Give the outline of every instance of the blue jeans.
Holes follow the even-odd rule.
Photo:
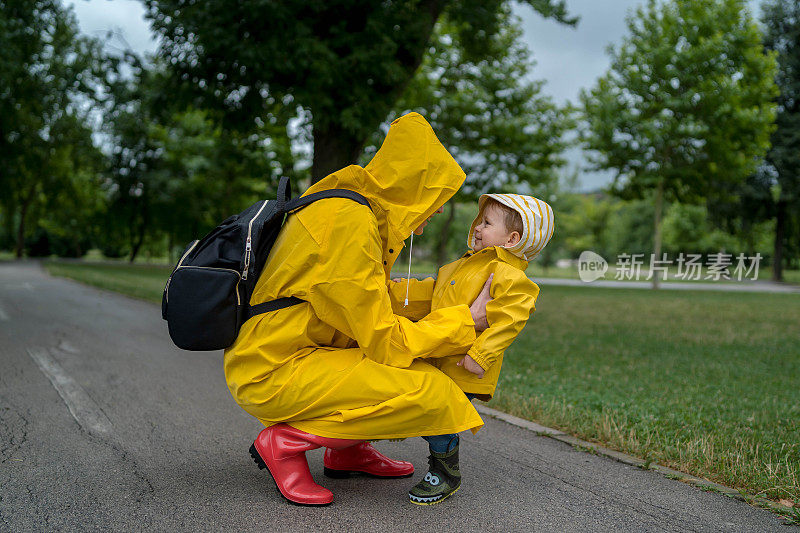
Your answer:
[[[442,453],[450,451],[456,447],[459,442],[459,438],[457,434],[444,434],[446,435],[423,436],[422,438],[428,442],[431,451],[438,453]],[[465,393],[470,402],[476,395],[471,393]]]

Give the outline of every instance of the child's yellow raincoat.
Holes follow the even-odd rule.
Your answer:
[[[551,238],[554,230],[553,213],[549,205],[538,199],[518,195],[493,194],[481,196],[481,207],[487,197],[492,197],[521,213],[524,229],[519,244],[510,249],[496,246],[473,252],[475,227],[478,223],[480,215],[473,221],[467,241],[471,250],[461,258],[440,268],[436,279],[411,280],[409,287],[409,305],[405,307],[406,281],[389,283],[390,294],[394,311],[413,320],[422,318],[432,311],[475,300],[489,274],[494,274],[490,292],[492,297],[486,308],[489,328],[483,331],[472,346],[459,355],[437,359],[430,361],[454,380],[464,392],[476,394],[479,399],[487,400],[492,397],[496,388],[505,351],[524,327],[529,317],[534,311],[539,288],[525,273],[529,260],[539,253]],[[465,353],[471,356],[485,371],[483,379],[457,365]]]
[[[455,382],[421,358],[465,353],[477,338],[468,305],[441,308],[416,323],[394,314],[387,290],[388,274],[407,236],[458,190],[466,176],[420,115],[413,113],[395,120],[380,150],[365,168],[353,165],[324,178],[304,194],[334,188],[355,190],[368,198],[373,210],[352,201],[336,198],[321,200],[288,217],[271,253],[251,299],[251,305],[282,297],[297,296],[305,303],[257,316],[244,323],[236,341],[225,353],[224,368],[228,386],[236,402],[266,425],[284,422],[315,435],[338,438],[378,439],[454,433],[482,427],[482,420]]]

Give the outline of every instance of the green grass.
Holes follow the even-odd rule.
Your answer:
[[[51,275],[69,278],[104,289],[116,291],[134,297],[154,302],[160,302],[166,281],[172,270],[171,266],[116,264],[98,264],[71,262],[45,261],[44,266]]]
[[[525,271],[534,281],[538,278],[551,278],[580,279],[577,266],[565,268],[553,266],[545,268],[538,262],[534,260]],[[700,279],[676,279],[677,269],[677,264],[668,269],[667,283],[693,283],[697,282],[714,283],[725,283],[725,280],[714,281],[713,279],[705,279],[707,272],[705,268],[701,270]],[[431,275],[438,270],[437,265],[432,261],[425,259],[414,259],[412,265],[412,271],[420,274]],[[800,284],[800,270],[783,270],[784,282],[794,284]],[[407,272],[408,264],[406,259],[405,261],[399,261],[394,265],[392,275],[398,277],[405,277]],[[772,275],[772,265],[761,264],[759,269],[758,280],[769,281]],[[609,269],[600,280],[615,280],[616,271],[615,264],[609,262]],[[638,280],[646,282],[649,269],[649,263],[642,266]],[[735,261],[730,271],[733,282],[739,282],[734,274]],[[743,277],[742,282],[750,281],[752,274]]]
[[[547,286],[542,289],[533,318],[506,354],[500,385],[491,406],[634,455],[730,486],[749,494],[800,501],[800,296],[790,294],[660,291]],[[106,265],[48,262],[45,267],[54,274],[159,303],[170,268],[138,265]]]
[[[555,267],[544,268],[536,262],[530,264],[526,272],[531,278],[556,278],[579,279],[578,267],[565,268]],[[674,277],[678,274],[677,265],[669,268],[666,283],[693,283],[697,282],[714,283],[721,283],[728,281],[720,279],[721,280],[705,279],[708,271],[703,268],[698,279],[682,279]],[[800,270],[783,270],[783,279],[785,283],[800,284]],[[762,264],[757,277],[758,281],[770,281],[772,274],[772,266]],[[746,276],[742,275],[742,280],[738,280],[734,272],[735,264],[730,268],[731,282],[744,282],[751,281],[752,273]],[[609,269],[601,280],[615,280],[616,272],[615,265],[609,264]],[[639,281],[648,281],[649,263],[642,267]]]
[[[651,291],[549,286],[542,290],[533,319],[506,354],[498,393],[490,405],[503,410],[649,460],[755,494],[763,494],[772,499],[800,499],[800,296],[783,294]]]

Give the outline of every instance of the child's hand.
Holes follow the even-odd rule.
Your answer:
[[[392,281],[397,283],[402,282],[402,279],[404,278],[399,278],[400,277],[396,278],[392,278]]]
[[[464,368],[468,371],[478,376],[479,379],[484,377],[485,370],[467,354],[464,358],[457,363],[457,366],[460,366]]]

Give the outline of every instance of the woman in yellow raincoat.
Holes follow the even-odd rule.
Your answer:
[[[303,195],[334,188],[350,189],[366,196],[372,209],[345,198],[322,199],[289,216],[271,252],[249,304],[253,305],[283,297],[296,296],[305,303],[253,317],[243,325],[235,343],[225,351],[224,368],[228,386],[237,403],[266,426],[250,449],[259,466],[268,468],[283,496],[296,503],[315,505],[331,503],[333,494],[313,482],[303,452],[325,445],[325,473],[338,476],[353,470],[386,477],[410,476],[414,468],[408,463],[389,460],[363,441],[461,432],[468,429],[476,432],[482,425],[481,418],[456,384],[439,370],[420,359],[466,353],[476,338],[476,320],[485,327],[485,303],[488,299],[488,285],[473,306],[459,305],[434,311],[416,322],[394,314],[387,290],[388,275],[407,237],[426,222],[461,186],[466,176],[422,116],[412,113],[394,121],[380,150],[365,168],[353,165],[332,174],[310,187]]]

